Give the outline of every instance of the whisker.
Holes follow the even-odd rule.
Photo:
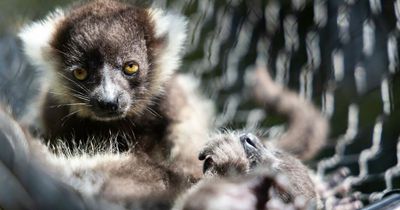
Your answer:
[[[84,101],[89,102],[90,100],[90,99],[84,96],[83,96],[76,94],[71,94],[71,95]]]
[[[161,117],[160,114],[149,106],[147,106],[146,105],[145,110],[149,112],[154,116],[157,117]],[[152,100],[146,99],[142,99],[138,98],[140,99],[135,99],[136,102],[149,102],[151,104],[157,104]]]
[[[89,93],[89,90],[77,82],[69,78],[63,74],[61,73],[57,73],[69,81],[73,83],[79,87],[87,93]]]
[[[66,86],[67,85],[63,85],[62,87],[68,90],[69,90],[74,93],[79,94],[83,96],[84,96],[85,93],[80,91],[81,90],[79,90]]]
[[[56,95],[70,95],[66,93],[57,92],[51,91],[47,91],[50,93]]]
[[[86,96],[80,91],[72,88],[65,85],[62,86],[62,87],[74,93],[72,93],[66,95],[72,95],[79,98],[84,99],[85,99],[89,100],[90,99]]]
[[[84,106],[91,107],[91,105],[84,103],[72,103],[68,104],[61,104],[49,106],[51,108],[57,108],[65,106]]]
[[[131,126],[129,127],[132,134],[132,136],[135,140],[136,139],[135,132],[134,134],[133,127],[135,127],[135,123],[131,120],[133,119],[127,118],[130,123],[132,126],[131,128]]]
[[[161,117],[156,111],[149,107],[145,107],[147,108],[145,110],[149,112],[151,114],[156,117]]]
[[[88,101],[86,102],[90,101],[89,98],[83,95],[79,94],[64,93],[52,92],[54,91],[49,91],[49,93],[57,95],[72,96],[73,96],[84,101]]]
[[[75,114],[83,110],[81,109],[78,110],[73,112],[72,112],[68,114],[62,118],[61,117],[61,121],[63,121],[63,124],[62,122],[61,126],[65,126],[64,125],[68,118],[69,118]]]
[[[153,105],[159,105],[159,102],[157,100],[151,99],[141,98],[137,98],[133,101],[144,102],[148,102]]]

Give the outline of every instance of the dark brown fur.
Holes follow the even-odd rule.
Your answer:
[[[142,8],[138,8],[115,1],[98,0],[71,8],[63,21],[59,24],[53,39],[50,44],[59,56],[64,68],[71,64],[80,63],[89,69],[94,69],[99,66],[90,66],[91,59],[100,59],[98,63],[107,62],[116,65],[123,65],[116,59],[123,55],[131,55],[132,51],[142,53],[136,56],[140,60],[141,68],[145,68],[144,71],[151,69],[151,64],[155,58],[157,50],[162,42],[161,38],[156,40],[154,28],[146,11]],[[130,46],[138,46],[139,49],[131,49]],[[149,78],[146,82],[150,82]]]
[[[85,118],[75,115],[65,118],[70,112],[69,107],[63,106],[56,106],[59,104],[50,92],[47,98],[46,103],[43,107],[43,118],[45,123],[46,133],[45,137],[57,145],[57,139],[65,140],[72,149],[72,142],[86,141],[93,136],[107,141],[111,138],[116,138],[119,144],[119,150],[122,151],[130,149],[140,150],[150,153],[154,150],[159,151],[161,146],[167,152],[170,145],[162,139],[166,136],[168,126],[178,120],[176,114],[175,108],[185,105],[185,95],[180,94],[178,90],[171,90],[181,88],[176,86],[172,78],[170,87],[167,92],[169,93],[168,97],[161,96],[153,100],[153,105],[149,106],[149,111],[145,111],[142,115],[109,121],[101,121],[89,118]],[[167,100],[175,97],[181,99],[177,101]]]
[[[149,156],[155,162],[185,174],[189,179],[201,177],[201,165],[195,154],[198,150],[198,145],[206,141],[207,132],[199,134],[205,138],[182,139],[178,142],[175,138],[179,138],[179,134],[175,135],[175,125],[186,121],[182,117],[182,110],[195,109],[187,101],[196,96],[184,87],[177,81],[179,76],[174,75],[163,84],[159,84],[159,71],[164,70],[159,65],[156,69],[156,64],[160,51],[164,50],[167,41],[162,37],[156,38],[155,33],[156,27],[147,10],[115,1],[108,1],[98,0],[72,7],[57,24],[50,43],[50,50],[46,56],[50,62],[55,62],[54,73],[57,80],[57,84],[52,84],[45,98],[41,113],[41,117],[43,124],[43,138],[55,147],[61,143],[73,149],[79,144],[85,144],[96,139],[95,145],[101,142],[119,146],[117,151],[138,151]],[[104,71],[108,72],[113,83],[122,89],[119,104],[126,104],[129,109],[124,117],[116,117],[110,120],[99,120],[98,113],[91,101],[96,88],[102,81]],[[121,70],[124,63],[133,60],[139,64],[140,70],[132,76],[125,75]],[[76,66],[88,70],[89,76],[83,81],[79,81],[74,78],[72,72]],[[187,151],[176,154],[171,154],[174,147]]]

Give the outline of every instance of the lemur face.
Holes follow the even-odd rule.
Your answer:
[[[91,12],[84,10],[74,10],[60,25],[51,43],[52,48],[58,60],[58,64],[56,77],[63,90],[72,94],[68,99],[70,103],[82,104],[78,109],[91,117],[100,120],[110,120],[124,117],[132,112],[138,111],[137,104],[142,105],[144,100],[148,100],[151,81],[152,68],[151,63],[153,58],[156,41],[154,37],[153,28],[145,11],[129,7],[123,6],[117,9],[108,10],[107,7],[99,8],[92,8]]]
[[[245,133],[229,132],[227,133],[215,135],[203,149],[199,155],[199,160],[204,160],[203,171],[206,175],[213,174],[223,175],[247,172],[259,165],[266,163],[271,165],[277,161],[273,149],[267,149],[265,145],[263,145],[260,139],[256,136],[250,133]]]
[[[186,38],[187,21],[183,16],[153,8],[140,8],[117,1],[109,0],[94,0],[83,4],[78,4],[66,10],[57,10],[50,14],[44,19],[25,26],[19,34],[23,44],[24,51],[31,63],[40,69],[44,71],[44,82],[48,84],[49,92],[59,105],[70,105],[70,112],[82,117],[89,117],[99,120],[108,120],[117,119],[127,116],[133,117],[143,114],[156,97],[163,93],[166,84],[180,64],[182,51]]]

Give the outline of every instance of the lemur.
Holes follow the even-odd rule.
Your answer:
[[[165,165],[195,179],[201,177],[201,164],[196,155],[207,138],[213,115],[213,106],[209,101],[199,95],[194,87],[196,82],[189,77],[175,72],[179,66],[185,41],[187,20],[180,15],[153,8],[140,8],[117,1],[97,0],[75,5],[65,10],[58,9],[43,20],[35,22],[23,28],[20,35],[25,53],[33,65],[42,71],[42,100],[38,100],[39,114],[43,139],[55,147],[61,143],[71,148],[81,145],[91,144],[93,139],[98,146],[110,142],[122,152],[127,150],[146,154],[160,165]]]

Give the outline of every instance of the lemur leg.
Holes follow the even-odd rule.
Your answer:
[[[167,112],[173,122],[168,127],[168,134],[167,141],[171,147],[169,157],[167,159],[169,167],[183,173],[184,174],[197,180],[202,177],[202,163],[199,161],[197,156],[209,138],[209,133],[211,129],[214,115],[214,110],[213,103],[199,94],[197,85],[198,81],[186,75],[178,75],[174,81],[174,85],[167,90],[169,95],[174,96],[169,98],[167,109],[175,108]],[[178,110],[174,109],[179,106]],[[161,162],[166,160],[160,160]]]

